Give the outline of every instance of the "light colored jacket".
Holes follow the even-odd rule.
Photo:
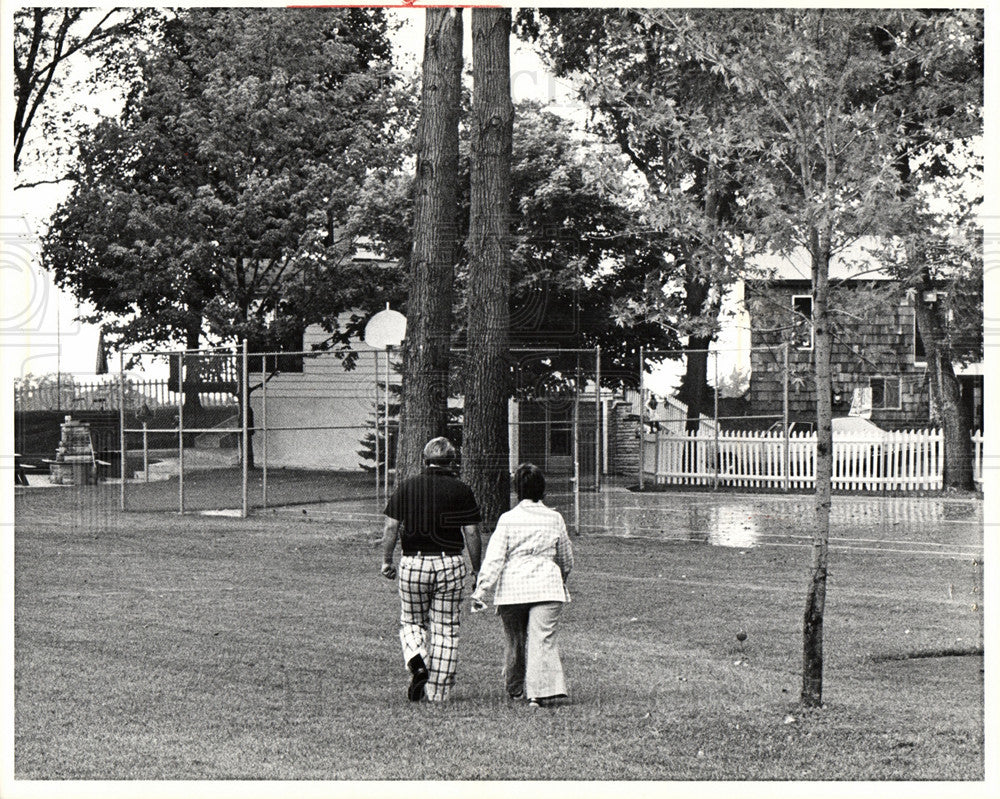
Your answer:
[[[496,529],[490,538],[472,598],[482,601],[486,593],[495,586],[494,605],[501,605],[555,601],[566,602],[571,599],[564,583],[573,567],[573,553],[563,518],[559,512],[547,507],[540,501],[522,500],[519,504],[499,518]]]

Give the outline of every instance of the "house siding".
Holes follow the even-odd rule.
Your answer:
[[[271,377],[266,386],[266,420],[264,406],[265,392],[259,389],[251,393],[251,400],[257,432],[253,442],[262,459],[264,443],[261,429],[267,424],[266,458],[269,467],[338,470],[357,470],[362,459],[358,454],[362,440],[372,427],[376,403],[376,354],[378,358],[379,400],[383,399],[385,375],[385,356],[359,341],[354,345],[358,355],[354,368],[346,371],[343,362],[330,353],[303,358],[302,373],[280,373]],[[327,337],[323,330],[310,328],[305,332],[304,343],[306,352]],[[394,371],[389,380],[398,384],[399,375]],[[251,374],[251,384],[261,378]]]
[[[925,367],[914,364],[914,310],[910,302],[904,302],[870,322],[853,325],[842,325],[836,330],[832,347],[831,362],[835,416],[846,415],[850,408],[853,389],[868,387],[871,377],[899,377],[899,408],[872,408],[871,420],[885,429],[902,429],[930,424],[929,393]],[[784,359],[782,345],[784,331],[754,329],[752,335],[751,374],[749,395],[754,414],[774,414],[774,421],[781,420],[784,389]],[[801,349],[793,344],[789,346],[789,419],[793,422],[814,422],[816,394],[813,373],[814,349]],[[792,308],[792,296],[810,293],[809,281],[786,281],[779,284],[770,284],[765,291],[776,308]],[[769,318],[769,328],[779,328],[791,321],[791,314],[776,313]]]

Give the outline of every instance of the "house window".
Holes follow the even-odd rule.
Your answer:
[[[900,394],[900,377],[870,377],[870,384],[872,397],[871,404],[873,409],[896,410],[901,409]]]
[[[572,456],[572,424],[561,423],[553,423],[550,429],[550,449],[549,454],[552,456]]]
[[[926,366],[926,353],[915,315],[914,313],[913,322],[914,357],[913,359],[914,365],[921,366]]]
[[[571,405],[567,404],[560,407],[549,407],[548,414],[549,456],[569,456],[573,455],[572,415],[573,409]]]
[[[812,295],[793,295],[792,299],[793,319],[794,330],[792,340],[795,345],[801,349],[813,349],[812,305]]]

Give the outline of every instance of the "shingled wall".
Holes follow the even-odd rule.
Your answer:
[[[871,420],[885,429],[901,429],[926,426],[930,423],[929,394],[925,367],[914,365],[914,310],[911,304],[905,302],[879,315],[874,321],[862,322],[852,329],[841,322],[834,339],[831,359],[835,416],[846,415],[850,408],[853,389],[867,387],[871,376],[900,377],[900,407],[896,409],[872,409]],[[793,319],[790,313],[784,316],[777,309],[791,309],[793,295],[810,294],[809,281],[787,281],[777,285],[769,285],[766,290],[775,312],[767,317],[768,331],[755,324],[752,334],[751,375],[749,395],[754,414],[781,414],[784,390],[783,383],[784,360],[781,342],[787,331],[775,330]],[[789,346],[789,421],[813,422],[815,418],[814,351],[793,345]]]

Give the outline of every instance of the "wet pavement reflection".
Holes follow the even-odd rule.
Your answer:
[[[614,491],[581,495],[579,534],[678,540],[706,543],[713,546],[747,548],[769,545],[810,545],[815,512],[811,496],[745,495]],[[965,555],[982,552],[984,525],[981,501],[932,497],[873,497],[833,496],[830,519],[830,547]],[[555,506],[572,501],[572,495],[552,498]],[[570,506],[567,522],[574,515]]]
[[[562,513],[573,536],[599,536],[697,543],[712,546],[747,549],[758,547],[809,547],[812,542],[814,509],[811,495],[737,494],[701,492],[634,492],[616,488],[580,495],[578,519],[572,493],[563,490],[546,495],[546,503]],[[934,555],[945,557],[982,558],[984,527],[982,501],[974,498],[833,496],[830,523],[830,549]],[[300,518],[318,521],[339,521],[371,527],[374,536],[381,535],[382,505],[371,500],[334,502],[293,509],[273,509],[273,513],[293,513]]]

